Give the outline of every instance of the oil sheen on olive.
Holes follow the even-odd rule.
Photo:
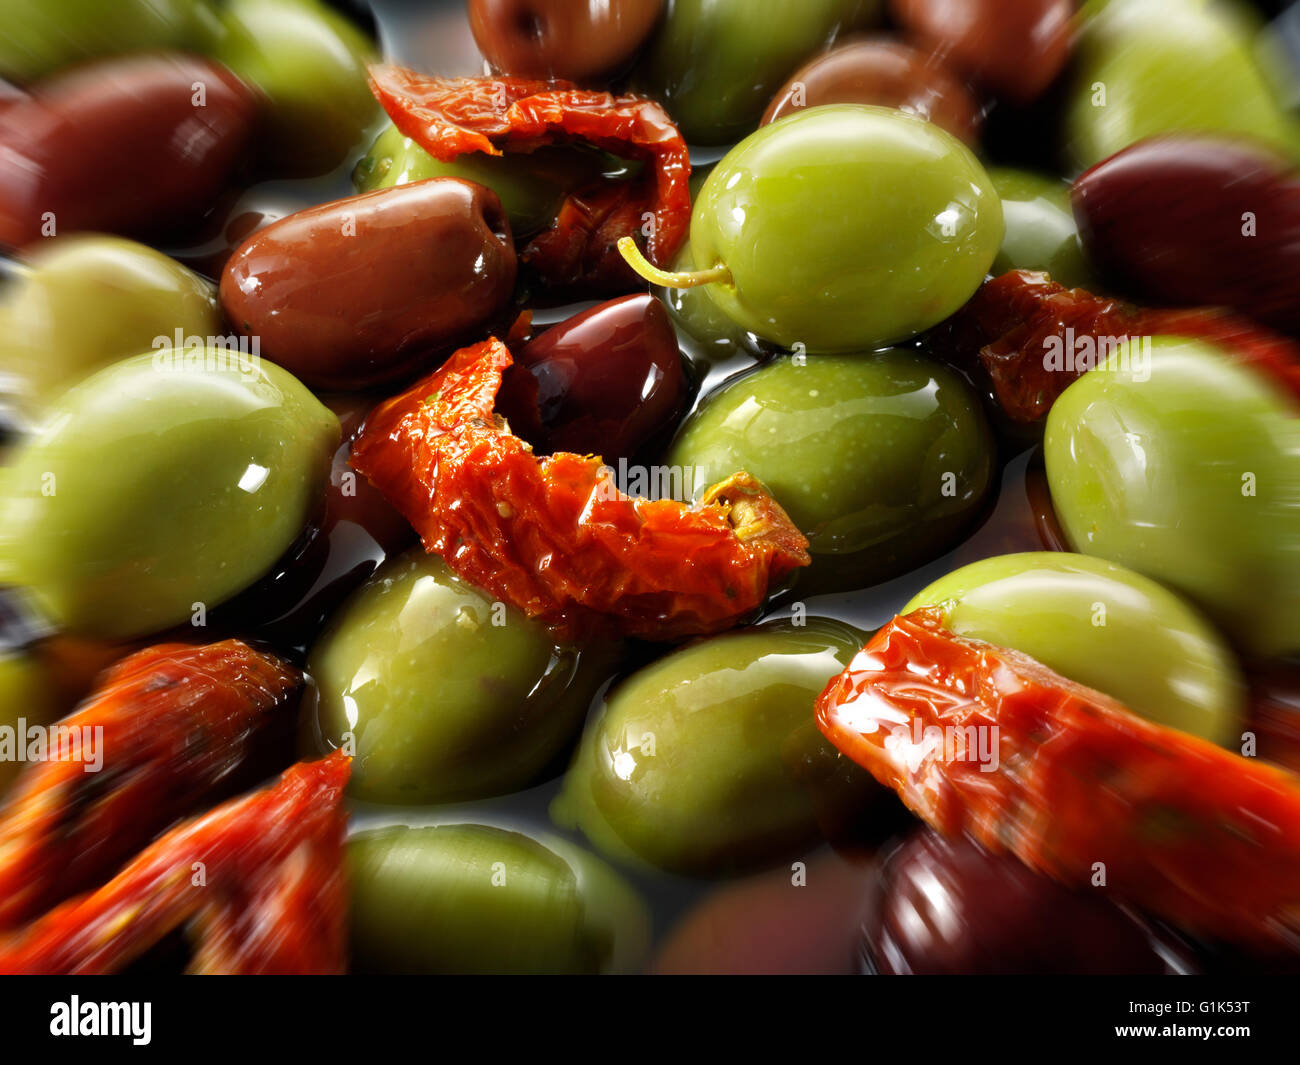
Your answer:
[[[1261,658],[1300,650],[1300,402],[1264,373],[1236,363],[1210,343],[1158,336],[1145,345],[1122,344],[1105,364],[1071,383],[1049,411],[1043,447],[1053,505],[1073,550],[1123,564],[1178,591],[1200,606],[1233,644]]]
[[[758,130],[730,151],[711,172],[696,202],[689,231],[696,269],[726,266],[732,280],[708,284],[705,289],[729,317],[750,332],[793,351],[798,343],[808,352],[862,351],[901,341],[938,323],[963,305],[983,281],[1003,238],[1002,212],[991,182],[975,156],[953,136],[929,122],[893,109],[847,104],[813,108]]]
[[[0,111],[0,141],[7,149],[0,156],[0,244],[24,245],[40,239],[85,230],[152,236],[195,223],[225,186],[249,143],[257,110],[255,94],[223,66],[190,56],[160,55],[107,60],[67,72],[44,86],[41,93]]]
[[[806,618],[803,626],[781,621],[717,636],[679,649],[636,672],[615,687],[589,721],[579,753],[551,810],[557,824],[579,828],[606,855],[679,872],[712,875],[771,860],[818,837],[818,825],[869,799],[876,787],[873,781],[827,745],[813,723],[814,698],[862,645],[862,633],[830,619]]]
[[[1119,565],[1083,555],[1060,552],[1032,552],[986,558],[949,573],[917,594],[903,609],[904,614],[922,606],[943,605],[947,626],[955,633],[1021,651],[1068,678],[1113,696],[1133,711],[1152,720],[1229,747],[1239,747],[1245,707],[1245,685],[1231,648],[1199,612],[1161,585]]]
[[[910,350],[894,349],[856,355],[782,357],[713,391],[683,426],[670,449],[667,464],[690,471],[695,493],[741,469],[765,483],[810,541],[813,564],[799,580],[839,590],[892,577],[946,548],[960,534],[987,494],[993,474],[992,438],[978,401],[957,373]]]
[[[299,211],[258,231],[237,250],[224,269],[220,288],[221,302],[228,319],[243,336],[259,337],[262,355],[287,367],[312,388],[354,389],[389,380],[420,368],[433,356],[472,339],[510,297],[517,269],[510,229],[496,194],[480,186],[453,178],[439,178],[381,190]]]
[[[309,653],[308,670],[316,684],[305,704],[303,743],[309,754],[351,744],[355,756],[349,790],[356,798],[383,803],[431,803],[483,797],[526,787],[578,732],[589,700],[604,676],[603,649],[593,646],[580,652],[556,647],[544,627],[457,578],[440,558],[416,547],[381,567],[339,610]]]
[[[415,827],[399,826],[363,831],[348,841],[346,853],[353,963],[361,972],[473,974],[613,973],[634,971],[646,953],[650,919],[640,898],[617,874],[597,858],[564,841],[544,835],[537,838],[497,826],[474,824],[440,824]]]
[[[1096,282],[1082,246],[1071,208],[1069,185],[1052,177],[1012,168],[989,168],[989,177],[1000,200],[1005,226],[1003,242],[989,272],[996,276],[1017,269],[1045,271],[1056,281],[1067,287],[1094,287]]]
[[[260,577],[300,534],[318,506],[339,437],[338,420],[286,371],[268,362],[237,364],[230,351],[209,348],[188,352],[153,351],[109,365],[72,388],[49,406],[38,431],[20,446],[6,475],[0,510],[0,581],[30,588],[39,607],[60,628],[111,638],[141,635],[194,619]]]

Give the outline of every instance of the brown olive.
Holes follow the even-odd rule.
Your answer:
[[[156,235],[200,217],[227,183],[250,138],[258,108],[254,93],[225,68],[195,57],[151,56],[106,61],[83,67],[37,87],[35,94],[0,111],[0,243],[21,246],[40,238],[77,230],[96,230],[132,235]]]
[[[840,103],[857,103],[897,108],[932,122],[969,144],[976,142],[982,121],[979,105],[968,88],[939,57],[926,54],[905,44],[885,38],[869,38],[846,43],[815,58],[795,73],[770,102],[760,124],[765,125],[803,108]]]
[[[220,288],[221,305],[235,330],[260,340],[260,355],[287,368],[312,388],[348,390],[391,380],[421,367],[430,358],[470,339],[505,305],[513,289],[517,265],[509,225],[497,195],[481,186],[454,178],[438,178],[376,191],[300,211],[259,230],[238,249],[224,268]]]
[[[628,63],[647,38],[664,8],[664,0],[469,0],[469,18],[473,35],[482,53],[496,70],[509,75],[539,78],[561,78],[580,82],[614,72]]]

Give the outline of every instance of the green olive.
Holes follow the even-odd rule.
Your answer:
[[[989,558],[964,566],[928,586],[908,603],[903,613],[928,605],[943,605],[947,626],[955,633],[1021,651],[1069,679],[1104,692],[1149,719],[1227,746],[1238,744],[1244,712],[1244,684],[1232,652],[1202,615],[1161,585],[1119,565],[1090,557],[1059,552],[1031,552]]]
[[[358,145],[381,112],[368,87],[366,65],[373,57],[374,47],[365,35],[345,18],[315,0],[228,0],[224,8],[226,32],[214,56],[266,95],[268,111],[261,140],[261,152],[277,175],[293,177],[319,176],[339,165]]]
[[[993,473],[993,444],[981,407],[960,376],[911,350],[892,349],[863,355],[782,357],[715,390],[685,423],[669,451],[668,465],[681,468],[697,493],[740,469],[765,483],[810,541],[813,564],[802,579],[805,588],[854,587],[891,577],[943,551],[971,519],[989,490]]]
[[[1095,287],[1095,281],[1083,251],[1069,199],[1070,185],[1054,178],[1012,168],[989,168],[988,175],[1001,202],[1006,234],[991,269],[995,277],[1011,270],[1021,269],[1048,272],[1054,280],[1068,287]]]
[[[358,798],[379,802],[440,802],[493,795],[528,785],[579,731],[582,718],[609,662],[599,646],[578,652],[557,647],[545,628],[508,605],[496,602],[454,575],[442,559],[417,547],[382,567],[340,610],[309,653],[308,668],[316,687],[307,700],[304,741],[310,751],[345,746],[351,736],[355,758],[349,790]]]
[[[1300,650],[1300,405],[1267,375],[1233,361],[1211,343],[1168,336],[1121,344],[1107,362],[1071,383],[1049,411],[1044,442],[1047,477],[1056,514],[1072,549],[1123,564],[1184,594],[1214,619],[1230,640],[1250,653],[1267,656]]]
[[[114,361],[159,345],[174,344],[179,330],[182,347],[191,336],[206,339],[221,333],[221,321],[212,285],[159,251],[126,239],[91,234],[59,238],[39,247],[26,270],[6,289],[6,298],[0,306],[0,373],[11,375],[22,405],[35,408],[90,373]]]
[[[804,619],[805,623],[781,622],[725,634],[683,647],[635,673],[617,686],[587,727],[580,750],[551,813],[559,825],[579,827],[598,848],[610,856],[680,872],[713,875],[767,860],[817,838],[820,817],[862,803],[875,789],[869,778],[837,754],[816,731],[812,709],[817,695],[862,646],[862,633],[828,619]]]
[[[13,730],[14,749],[9,749],[4,738],[0,736],[0,803],[24,766],[23,755],[26,749],[18,747],[18,737],[24,728],[49,725],[56,718],[55,701],[49,680],[39,662],[30,655],[20,651],[0,652],[0,730]]]
[[[751,350],[753,346],[745,331],[728,317],[704,288],[670,288],[658,290],[675,324],[704,346],[704,354],[719,358],[727,356],[738,350]],[[694,261],[688,239],[679,251],[671,268],[675,271],[688,271],[693,268]]]
[[[640,899],[609,867],[573,845],[545,836],[539,839],[497,827],[472,824],[450,824],[418,827],[392,827],[359,833],[346,845],[353,965],[362,972],[482,974],[586,973],[633,971],[646,953],[650,920]]]
[[[161,351],[134,356],[98,371],[49,405],[39,430],[20,446],[6,475],[0,507],[0,580],[30,588],[38,606],[61,628],[112,638],[136,636],[197,618],[262,575],[299,536],[320,501],[340,434],[338,420],[284,369],[221,349],[205,348],[182,352]]]

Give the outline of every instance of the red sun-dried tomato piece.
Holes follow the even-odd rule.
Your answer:
[[[444,366],[402,394],[376,407],[352,450],[352,463],[413,523],[428,551],[440,554],[458,575],[531,616],[541,618],[564,640],[607,631],[662,641],[721,631],[759,607],[772,584],[808,561],[806,540],[766,489],[748,474],[738,473],[712,488],[694,505],[629,497],[617,491],[611,471],[596,457],[560,452],[541,459],[492,411],[503,373],[514,361],[503,343],[492,339],[456,352]]]
[[[1108,891],[1196,933],[1256,945],[1294,947],[1300,940],[1300,775],[1225,751],[1202,739],[1144,720],[1110,697],[1061,677],[1025,654],[953,634],[944,627],[942,610],[928,607],[889,622],[826,688],[817,701],[817,724],[834,745],[896,792],[925,821],[948,836],[964,832],[995,853],[1010,853],[1033,869],[1068,884],[1088,887],[1103,862]]]

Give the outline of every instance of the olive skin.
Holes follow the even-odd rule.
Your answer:
[[[1069,186],[1052,177],[1010,168],[989,168],[989,177],[1000,200],[1005,226],[1005,236],[990,271],[995,276],[1017,269],[1045,271],[1056,281],[1068,287],[1093,287],[1095,280],[1071,211]]]
[[[671,426],[687,400],[687,385],[675,333],[664,306],[647,292],[598,304],[550,328],[518,350],[515,365],[506,371],[495,409],[542,454],[560,451],[601,455],[609,464],[636,456],[650,440]]]
[[[216,58],[261,92],[266,102],[258,133],[258,153],[267,170],[284,177],[308,177],[323,174],[339,165],[359,145],[381,111],[367,84],[366,63],[375,59],[373,44],[348,20],[315,0],[228,0],[223,6],[224,34],[214,53]]]
[[[17,650],[0,652],[0,727],[14,730],[17,736],[18,723],[21,718],[27,727],[48,725],[59,717],[50,688],[50,681],[41,663],[29,653]],[[16,758],[0,757],[0,804],[4,801],[5,795],[27,763]],[[14,755],[22,754],[22,750],[15,750]]]
[[[722,360],[737,351],[753,351],[754,340],[725,313],[704,287],[659,289],[659,294],[677,328],[687,334],[702,346],[702,358]],[[671,267],[673,271],[688,271],[694,268],[694,259],[688,239],[678,252]]]
[[[848,42],[818,56],[798,70],[772,98],[759,124],[766,125],[801,109],[828,104],[853,103],[896,108],[936,124],[969,145],[976,143],[982,121],[979,105],[965,84],[938,58],[886,37]]]
[[[512,76],[585,82],[617,71],[629,63],[649,35],[664,10],[664,0],[468,0],[469,25],[481,52],[496,71]]]
[[[227,69],[202,59],[183,56],[143,56],[104,61],[74,70],[43,86],[39,94],[0,111],[0,141],[7,149],[0,157],[0,243],[21,246],[42,238],[83,229],[140,236],[163,234],[202,215],[228,181],[249,142],[257,110],[255,95]]]
[[[392,380],[422,367],[435,355],[468,340],[504,307],[512,292],[517,265],[509,226],[496,195],[480,186],[453,178],[438,178],[373,192],[296,212],[254,233],[232,256],[221,275],[220,299],[227,318],[242,335],[260,337],[262,355],[288,368],[314,389],[354,389]]]
[[[208,610],[260,577],[300,534],[319,504],[339,432],[338,420],[286,371],[264,361],[236,366],[232,352],[209,348],[199,352],[151,352],[114,363],[75,386],[48,407],[41,428],[18,448],[6,477],[0,516],[0,580],[30,588],[39,607],[59,628],[110,638],[137,636],[190,620],[199,605]]]
[[[1237,647],[1264,658],[1300,649],[1300,404],[1269,377],[1232,361],[1210,343],[1169,337],[1154,337],[1147,368],[1122,344],[1104,365],[1083,375],[1066,389],[1049,411],[1044,441],[1045,464],[1054,508],[1072,549],[1126,566],[1171,587],[1201,607]]]
[[[708,285],[706,290],[730,318],[749,331],[790,350],[801,343],[808,352],[860,351],[896,343],[938,323],[961,307],[982,283],[1004,236],[1001,209],[986,173],[967,148],[936,125],[895,110],[859,105],[833,105],[810,109],[758,130],[730,151],[711,172],[694,206],[689,236],[697,269],[726,265],[733,281]]]
[[[604,863],[566,842],[479,824],[441,824],[416,827],[397,826],[363,832],[350,839],[346,847],[353,966],[360,972],[476,974],[604,973],[634,971],[646,952],[650,919],[639,897]]]
[[[817,837],[819,824],[878,793],[873,781],[831,748],[814,728],[814,698],[861,646],[863,634],[839,622],[809,617],[803,627],[784,621],[729,633],[680,648],[631,675],[614,689],[587,725],[580,750],[550,811],[559,825],[580,828],[597,848],[611,857],[681,873],[712,875],[731,872],[775,858]]]
[[[904,614],[923,606],[942,605],[947,626],[953,633],[1024,652],[1067,678],[1110,695],[1136,713],[1161,724],[1188,732],[1230,748],[1239,748],[1245,708],[1245,685],[1232,652],[1212,626],[1196,611],[1163,586],[1124,567],[1084,555],[1055,552],[1029,552],[984,559],[951,572],[921,591],[902,609]]]
[[[877,0],[674,0],[633,76],[634,86],[663,102],[689,144],[729,144],[751,133],[775,91],[801,63],[833,42],[841,31],[865,28],[875,22],[881,6]]]
[[[1077,47],[1074,81],[1066,106],[1065,124],[1068,151],[1080,171],[1147,137],[1173,132],[1215,132],[1260,140],[1295,155],[1296,131],[1263,76],[1253,53],[1254,26],[1237,5],[1163,0],[1128,0],[1103,6],[1086,22]]]
[[[691,469],[695,493],[738,470],[746,470],[765,483],[809,541],[813,564],[800,578],[804,588],[851,587],[889,578],[942,551],[974,515],[993,481],[993,450],[990,432],[978,401],[956,373],[912,351],[896,349],[867,354],[778,359],[713,391],[683,426],[668,453],[667,464]]]
[[[1013,858],[993,856],[966,838],[947,839],[926,828],[911,836],[884,861],[876,900],[863,924],[863,948],[870,971],[886,975],[1101,974],[1137,973],[1156,974],[1187,970],[1191,958],[1173,955],[1167,964],[1147,928],[1105,898],[1104,889],[1072,890],[1034,872]]]
[[[174,343],[177,328],[184,337],[211,337],[223,332],[212,285],[159,251],[126,239],[93,235],[77,235],[55,239],[37,246],[26,270],[7,288],[0,309],[0,373],[13,375],[26,403],[35,406],[111,362],[152,348],[159,337]]]
[[[1073,183],[1072,202],[1088,254],[1125,290],[1157,303],[1228,305],[1284,331],[1300,331],[1300,179],[1287,159],[1260,147],[1220,137],[1182,135],[1148,140],[1126,149],[1083,174]]]
[[[309,755],[346,745],[351,734],[355,758],[348,792],[359,799],[382,803],[430,803],[491,796],[526,786],[578,733],[584,713],[607,664],[603,647],[576,651],[557,647],[544,627],[457,578],[440,558],[417,546],[382,566],[338,611],[310,651],[307,668],[316,685],[304,701],[303,746]]]

